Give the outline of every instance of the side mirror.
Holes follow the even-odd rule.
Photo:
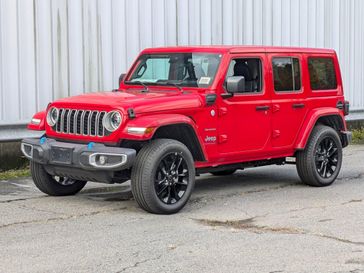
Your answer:
[[[226,88],[229,93],[233,93],[244,92],[245,88],[245,77],[243,76],[231,76],[227,78],[226,84]]]
[[[124,73],[120,75],[119,78],[119,87],[121,83],[124,79],[124,77],[127,75]]]

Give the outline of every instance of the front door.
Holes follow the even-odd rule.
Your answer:
[[[262,54],[236,55],[232,56],[226,78],[230,76],[243,76],[245,79],[245,89],[231,97],[226,97],[222,99],[219,105],[219,134],[218,138],[219,146],[219,152],[225,160],[231,159],[232,160],[240,158],[244,155],[249,155],[249,159],[260,156],[269,144],[271,129],[271,123],[270,119],[271,113],[271,102],[270,95],[266,86],[265,72],[267,68],[266,63],[266,56],[263,52]]]

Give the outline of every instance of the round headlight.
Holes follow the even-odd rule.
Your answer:
[[[57,123],[59,116],[59,110],[57,108],[53,107],[48,111],[46,120],[47,120],[48,125],[52,127]]]
[[[122,122],[122,115],[117,111],[111,111],[104,116],[103,121],[103,125],[107,131],[112,132],[118,129]]]

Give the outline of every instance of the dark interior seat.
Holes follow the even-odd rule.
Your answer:
[[[245,88],[244,92],[252,92],[256,90],[255,85],[255,79],[254,79],[251,71],[248,65],[245,61],[241,60],[239,60],[235,63],[234,68],[234,76],[243,76],[245,79]]]

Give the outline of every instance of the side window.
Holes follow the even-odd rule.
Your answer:
[[[308,65],[310,77],[310,84],[312,90],[328,90],[337,88],[337,84],[334,66],[333,58],[324,58],[308,57]]]
[[[272,63],[273,68],[274,86],[275,91],[280,92],[295,91],[299,91],[301,88],[301,77],[299,61],[297,58],[285,57],[276,57],[278,58],[273,58]]]
[[[262,64],[260,58],[239,58],[231,61],[226,75],[226,79],[232,76],[243,76],[245,79],[245,90],[241,90],[240,92],[245,93],[257,93],[262,91]]]

